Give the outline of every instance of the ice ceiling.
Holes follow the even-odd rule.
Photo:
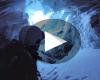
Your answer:
[[[61,19],[67,21],[65,22],[70,22],[72,24],[79,30],[81,37],[82,43],[82,47],[90,47],[93,45],[89,42],[91,42],[90,38],[97,39],[97,37],[94,32],[94,31],[91,27],[90,23],[90,19],[92,15],[96,14],[96,9],[94,9],[94,7],[89,9],[90,4],[89,3],[88,1],[86,5],[85,3],[87,2],[83,1],[81,2],[77,0],[77,2],[75,1],[76,2],[72,1],[72,2],[69,0],[53,0],[51,1],[47,0],[49,1],[43,0],[27,0],[26,3],[26,7],[25,11],[28,15],[29,18],[28,19],[30,25],[32,25],[42,20],[49,19]],[[83,2],[84,4],[81,3]],[[92,1],[91,2],[92,4]]]

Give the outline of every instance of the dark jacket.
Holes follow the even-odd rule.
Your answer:
[[[33,58],[29,51],[22,45],[17,42],[12,43],[14,42],[10,43],[4,48],[1,48],[0,51],[0,80],[38,80],[37,77],[37,71],[36,58]]]

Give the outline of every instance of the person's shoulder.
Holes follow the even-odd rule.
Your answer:
[[[18,48],[19,47],[20,48],[25,46],[23,45],[17,40],[13,40],[9,42],[5,47],[6,48]]]
[[[19,41],[15,40],[13,40],[10,42],[3,48],[6,52],[11,54],[12,52],[12,54],[16,53],[20,53],[24,51],[24,45],[22,45]]]

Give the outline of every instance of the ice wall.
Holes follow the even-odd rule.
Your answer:
[[[97,38],[97,36],[96,36],[94,31],[91,27],[90,22],[91,19],[90,19],[92,15],[93,15],[97,12],[94,10],[87,10],[86,12],[82,12],[80,9],[81,5],[80,7],[74,6],[76,5],[71,5],[71,2],[69,3],[66,2],[65,4],[63,0],[56,1],[56,0],[49,1],[49,0],[48,1],[42,0],[36,0],[38,1],[34,0],[35,1],[31,0],[32,1],[28,0],[27,0],[26,13],[27,13],[29,17],[28,21],[29,20],[30,25],[34,24],[42,20],[49,19],[61,19],[67,21],[65,22],[70,22],[72,24],[79,30],[81,36],[82,46],[80,47],[92,47],[91,40],[91,38]]]

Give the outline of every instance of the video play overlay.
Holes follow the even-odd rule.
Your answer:
[[[43,57],[42,58],[42,61],[45,62],[52,64],[59,63],[61,63],[69,60],[75,56],[80,48],[81,44],[81,40],[80,35],[77,29],[70,23],[63,21],[65,20],[55,19],[46,19],[48,20],[44,20],[39,22],[34,25],[37,26],[43,31],[45,35],[45,39],[41,41],[41,43],[39,49],[38,48],[39,56]]]

